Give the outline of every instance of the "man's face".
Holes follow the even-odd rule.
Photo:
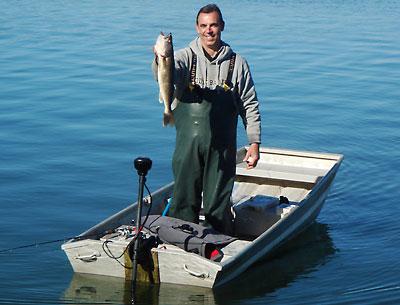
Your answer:
[[[198,21],[196,25],[196,29],[199,35],[199,37],[204,48],[214,49],[212,50],[218,51],[221,43],[221,32],[223,31],[224,25],[220,20],[217,12],[213,12],[209,13],[201,13],[198,18]]]

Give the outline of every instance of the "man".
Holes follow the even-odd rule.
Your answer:
[[[247,62],[239,55],[234,53],[230,46],[221,40],[221,35],[225,25],[220,9],[214,4],[209,4],[199,10],[196,20],[196,30],[199,36],[186,48],[175,53],[175,97],[173,113],[176,127],[176,146],[173,158],[173,171],[175,179],[175,186],[169,216],[197,223],[202,201],[205,218],[204,224],[226,234],[233,234],[233,218],[230,199],[234,182],[236,163],[236,143],[238,114],[242,117],[250,146],[243,161],[247,162],[248,169],[254,168],[259,158],[260,130],[260,117],[256,92]],[[156,62],[153,62],[153,72],[157,69]]]

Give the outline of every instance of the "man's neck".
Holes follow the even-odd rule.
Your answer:
[[[203,48],[203,51],[205,56],[210,62],[214,60],[218,55],[218,52],[212,53],[215,55],[211,56],[213,55],[210,55],[210,53],[206,51],[207,50]]]
[[[215,59],[218,55],[221,49],[222,44],[221,43],[217,46],[219,47],[212,48],[208,48],[202,45],[204,53],[207,58],[211,61]]]

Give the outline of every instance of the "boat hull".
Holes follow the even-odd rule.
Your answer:
[[[236,278],[258,261],[267,259],[290,240],[302,232],[315,220],[322,208],[343,156],[334,154],[326,154],[275,149],[261,149],[261,158],[256,170],[246,170],[242,162],[246,147],[238,151],[237,183],[238,191],[231,197],[258,194],[273,196],[286,195],[295,206],[289,213],[283,215],[260,235],[251,240],[237,240],[222,249],[224,255],[221,261],[216,262],[194,253],[189,253],[174,245],[163,244],[151,250],[152,270],[144,270],[140,265],[138,271],[138,280],[155,283],[168,283],[199,286],[212,288],[222,286]],[[114,230],[120,226],[131,224],[136,214],[137,202],[81,234],[81,237],[68,241],[62,246],[73,268],[74,272],[124,278],[129,281],[132,275],[131,270],[132,264],[128,249],[132,239],[106,234],[106,230]],[[166,205],[166,200],[172,196],[174,184],[170,183],[153,194],[152,199],[151,214],[161,215]],[[145,198],[142,213],[146,214],[150,207],[149,198]]]

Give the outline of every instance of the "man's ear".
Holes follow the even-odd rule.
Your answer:
[[[221,31],[223,31],[225,26],[225,22],[223,20],[221,23]]]

